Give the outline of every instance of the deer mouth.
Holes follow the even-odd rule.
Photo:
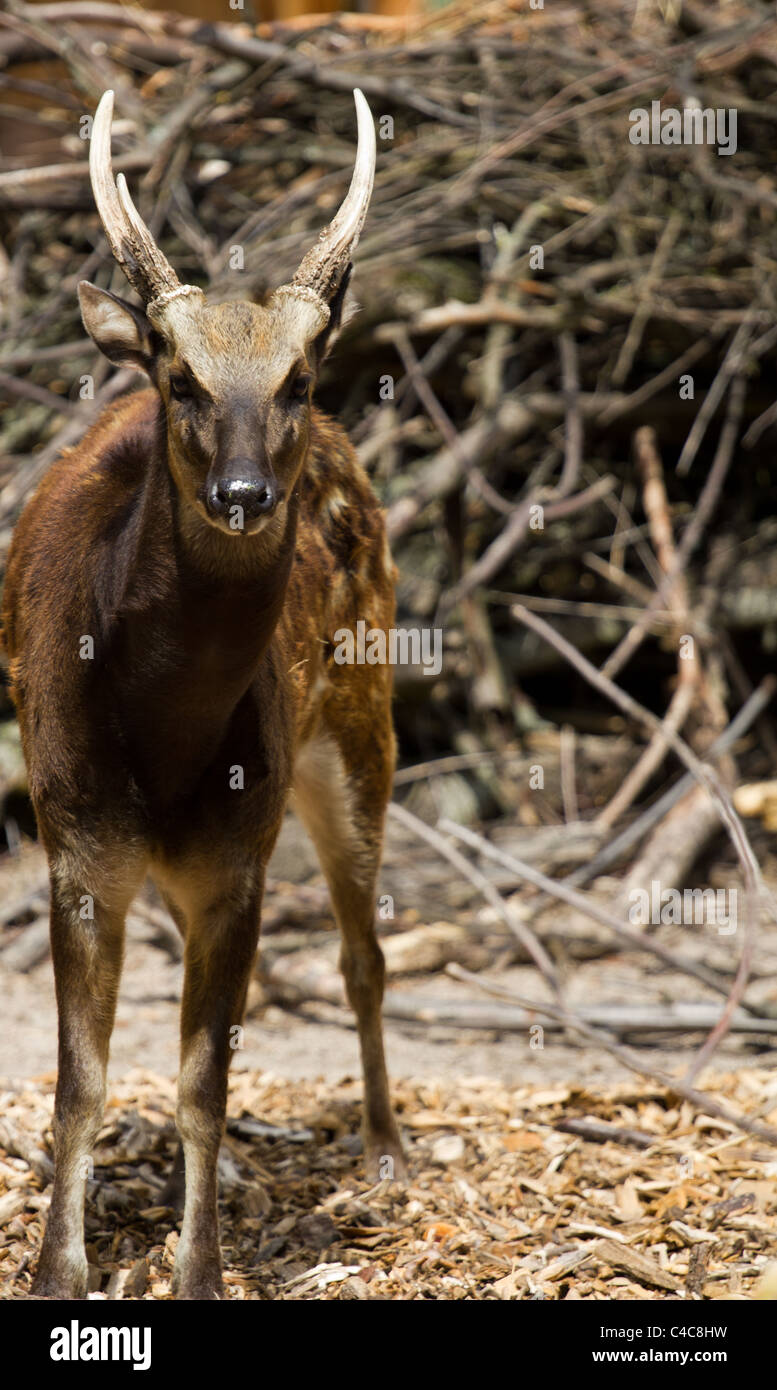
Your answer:
[[[252,537],[264,530],[279,514],[285,500],[285,490],[276,489],[271,499],[256,496],[248,491],[243,495],[234,494],[225,499],[215,497],[212,488],[204,485],[197,491],[196,506],[198,512],[211,528],[231,537]]]

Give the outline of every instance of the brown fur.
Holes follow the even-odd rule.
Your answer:
[[[87,1289],[83,1234],[84,1163],[102,1119],[107,1056],[121,965],[124,915],[147,871],[164,894],[186,939],[178,1118],[186,1170],[186,1206],[174,1282],[179,1297],[219,1297],[221,1290],[215,1165],[224,1122],[230,1029],[241,1020],[257,942],[264,873],[292,786],[327,875],[343,939],[342,966],[359,1027],[364,1067],[366,1157],[373,1171],[383,1155],[402,1170],[401,1149],[388,1097],[380,1018],[384,967],[372,924],[383,823],[394,767],[389,667],[335,665],[332,634],[362,619],[384,629],[394,621],[393,572],[380,511],[348,439],[338,425],[311,407],[285,443],[275,423],[271,389],[247,404],[242,436],[272,438],[272,466],[288,481],[287,497],[273,523],[255,535],[225,537],[198,513],[192,473],[199,455],[169,400],[170,355],[158,349],[150,373],[157,386],[111,405],[77,448],[64,454],[48,472],[17,525],[2,599],[4,631],[32,798],[51,870],[51,929],[60,1025],[55,1130],[58,1174],[35,1288],[41,1296],[82,1297]],[[234,400],[250,376],[235,385],[235,334],[218,343],[206,324],[190,365],[212,375],[212,389]],[[303,341],[285,349],[270,372],[267,355],[252,381],[278,384],[296,354],[312,351]],[[245,305],[248,339],[236,356],[244,364],[258,310]],[[81,639],[94,638],[94,659],[81,659]],[[229,787],[234,767],[244,769],[244,790]],[[83,914],[85,894],[93,901],[93,918]],[[214,429],[227,429],[225,404]]]

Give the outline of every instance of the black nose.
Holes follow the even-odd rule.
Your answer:
[[[257,476],[253,465],[248,461],[235,460],[228,465],[224,475],[214,481],[208,489],[206,497],[207,510],[213,517],[224,517],[229,521],[254,520],[261,517],[269,517],[276,510],[282,494],[274,480]]]

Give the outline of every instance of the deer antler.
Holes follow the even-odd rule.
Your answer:
[[[111,129],[114,95],[110,90],[103,94],[94,119],[90,152],[90,175],[95,200],[113,256],[144,302],[149,315],[158,314],[173,298],[203,291],[192,285],[182,285],[134,206],[123,173],[114,181],[111,157]],[[303,259],[291,282],[275,292],[296,294],[317,304],[328,315],[328,305],[341,283],[359,239],[371,199],[376,161],[376,144],[373,120],[367,101],[360,89],[354,89],[358,131],[357,153],[350,188],[338,212]]]
[[[358,129],[357,153],[349,191],[336,215],[320,235],[317,242],[305,256],[290,284],[281,288],[281,292],[298,293],[306,297],[313,296],[327,305],[337,290],[354,252],[367,214],[373,187],[376,159],[376,143],[373,119],[369,106],[361,90],[357,88],[353,93],[356,106]]]
[[[95,114],[90,147],[90,178],[98,211],[113,255],[130,283],[140,296],[150,313],[160,310],[171,299],[180,295],[203,292],[193,285],[182,285],[173,269],[157,245],[134,205],[122,173],[114,182],[111,157],[111,128],[114,99],[114,91],[108,90],[103,94]]]

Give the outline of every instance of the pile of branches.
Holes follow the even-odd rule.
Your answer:
[[[112,371],[83,334],[74,290],[83,277],[127,293],[104,242],[88,181],[89,117],[103,89],[115,89],[114,161],[181,279],[204,286],[212,300],[262,295],[289,276],[348,186],[354,148],[353,86],[362,87],[376,116],[379,154],[376,188],[353,279],[360,303],[327,367],[318,398],[345,422],[387,508],[403,622],[443,626],[443,669],[434,679],[416,666],[397,670],[399,724],[409,758],[472,750],[461,730],[468,722],[480,746],[503,745],[544,716],[598,733],[614,727],[602,701],[570,684],[559,698],[559,651],[515,624],[514,601],[544,615],[580,651],[628,676],[658,709],[676,669],[676,638],[692,632],[715,659],[716,734],[772,663],[761,637],[777,623],[773,456],[777,419],[770,383],[777,346],[773,249],[777,191],[772,154],[777,18],[756,0],[737,0],[718,11],[688,0],[673,19],[627,0],[531,10],[526,0],[450,6],[412,25],[351,14],[254,27],[236,16],[216,25],[93,0],[31,5],[10,0],[0,18],[0,80],[6,152],[0,161],[0,567],[22,503],[60,449],[77,441],[107,400],[139,383],[133,373]],[[737,110],[736,157],[702,144],[638,145],[629,140],[632,110],[661,106]],[[685,680],[674,715],[680,729],[695,697],[695,681]]]
[[[726,408],[734,444],[744,433],[744,486],[723,469],[693,549],[704,558],[706,523],[722,497],[732,498],[726,529],[751,545],[752,569],[720,606],[724,626],[738,628],[777,619],[773,575],[761,575],[767,543],[752,534],[775,498],[764,467],[775,441],[769,367],[774,359],[774,227],[777,202],[772,146],[777,20],[756,0],[738,0],[720,9],[685,2],[675,24],[628,0],[531,10],[526,2],[451,6],[407,29],[354,15],[255,28],[235,17],[216,25],[90,0],[34,5],[10,0],[0,18],[0,77],[6,153],[0,162],[0,269],[2,276],[0,558],[23,500],[60,448],[76,440],[107,398],[137,382],[99,362],[80,325],[74,287],[84,277],[125,290],[108,256],[89,190],[85,118],[109,85],[117,91],[114,154],[165,252],[185,280],[204,285],[213,299],[261,295],[288,276],[347,186],[354,146],[353,85],[363,88],[379,124],[379,175],[354,281],[362,309],[345,332],[321,388],[321,401],[345,419],[387,505],[405,617],[447,619],[446,665],[437,699],[471,698],[510,725],[530,718],[530,703],[508,693],[518,672],[553,669],[556,657],[518,638],[503,595],[544,590],[578,646],[594,649],[631,619],[608,563],[645,579],[632,452],[634,429],[657,421],[658,448],[680,465],[669,486],[672,514],[687,524],[716,448]],[[689,101],[738,111],[737,157],[721,158],[712,146],[631,144],[629,112],[657,100],[680,109]],[[38,125],[32,161],[13,135]],[[545,528],[532,529],[532,504],[545,503]],[[95,398],[81,399],[86,373],[95,379]],[[682,398],[678,382],[693,376],[693,399]],[[428,698],[435,682],[415,682]]]
[[[107,399],[136,383],[97,359],[79,323],[74,287],[82,277],[125,290],[107,255],[88,185],[85,117],[108,85],[116,90],[115,164],[127,173],[148,220],[183,279],[205,285],[212,298],[262,294],[289,275],[345,188],[353,152],[352,86],[361,85],[372,105],[381,135],[377,187],[355,277],[362,309],[346,330],[321,389],[322,403],[339,410],[386,502],[405,619],[446,622],[445,667],[437,683],[399,672],[417,752],[443,751],[466,711],[497,737],[533,721],[533,703],[518,692],[517,677],[556,669],[552,649],[517,636],[505,597],[519,593],[552,612],[579,648],[591,650],[624,631],[644,597],[643,529],[630,454],[635,427],[659,419],[659,446],[681,460],[669,501],[682,522],[690,515],[717,439],[715,414],[727,400],[734,417],[704,522],[727,490],[736,500],[726,522],[734,540],[748,539],[750,568],[720,606],[725,627],[747,627],[777,617],[772,575],[762,573],[770,534],[754,527],[772,483],[753,481],[773,442],[771,402],[758,374],[773,349],[772,227],[777,203],[771,149],[777,26],[752,0],[716,14],[685,4],[678,29],[650,13],[637,25],[632,3],[530,11],[525,3],[450,7],[406,35],[349,15],[303,26],[254,29],[236,20],[213,25],[87,0],[31,6],[12,0],[0,20],[5,129],[36,121],[38,162],[9,150],[0,164],[0,267],[3,271],[0,456],[0,561],[24,499],[60,449],[76,440]],[[636,147],[628,141],[628,111],[656,100],[738,108],[737,161],[702,147]],[[726,476],[740,422],[751,450],[745,489]],[[719,588],[728,587],[734,545],[718,561]],[[686,372],[696,379],[694,399],[680,400],[677,381]],[[536,503],[545,506],[543,530],[531,527]],[[94,396],[82,400],[84,374],[94,378]]]

